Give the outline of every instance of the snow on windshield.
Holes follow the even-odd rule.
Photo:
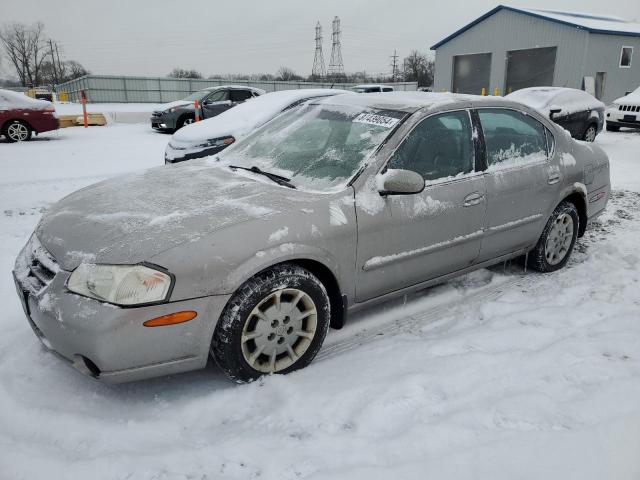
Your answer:
[[[291,178],[291,183],[297,187],[320,191],[333,190],[343,186],[358,170],[366,159],[386,138],[406,113],[388,110],[372,110],[353,106],[311,105],[284,114],[223,153],[221,158],[231,164],[248,168],[256,166],[262,170]]]

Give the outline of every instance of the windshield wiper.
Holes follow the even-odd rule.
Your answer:
[[[291,179],[283,176],[261,170],[258,166],[246,167],[233,165],[229,165],[229,168],[234,169],[240,169],[248,171],[265,176],[275,182],[281,185],[294,189],[297,189],[294,185],[290,183]]]

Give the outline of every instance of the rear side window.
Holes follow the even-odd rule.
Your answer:
[[[482,109],[478,111],[484,134],[487,151],[487,158],[488,166],[497,165],[512,166],[524,162],[528,163],[546,159],[548,154],[547,145],[547,139],[544,126],[536,120],[529,116],[513,110],[501,109]]]
[[[230,95],[230,97],[231,101],[238,102],[242,102],[252,97],[252,95],[250,91],[246,90],[231,90]]]
[[[474,148],[470,118],[467,111],[457,111],[432,116],[425,119],[416,126],[398,148],[389,163],[387,168],[412,170],[420,174],[427,180],[435,180],[472,172],[474,163]]]

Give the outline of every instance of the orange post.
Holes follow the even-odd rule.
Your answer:
[[[199,104],[198,100],[196,100],[194,101],[195,111],[195,122],[199,122],[200,121],[199,108]]]
[[[87,100],[86,99],[86,95],[84,90],[81,90],[81,101],[83,109],[84,127],[84,128],[88,128],[88,117],[86,108],[86,104]]]

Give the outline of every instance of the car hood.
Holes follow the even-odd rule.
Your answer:
[[[179,100],[175,101],[159,105],[157,110],[160,111],[164,111],[171,108],[182,106],[191,106],[194,104],[191,102],[182,100]]]
[[[623,97],[617,98],[619,99],[614,100],[613,104],[618,105],[625,105],[640,106],[640,89],[639,89]]]
[[[89,186],[64,198],[46,212],[36,230],[36,235],[45,249],[50,252],[64,270],[73,270],[82,262],[132,264],[150,260],[154,255],[185,242],[194,242],[215,231],[239,223],[264,217],[287,210],[287,198],[305,194],[275,184],[271,184],[236,171],[202,160],[183,165],[159,167],[136,174],[118,177]]]

